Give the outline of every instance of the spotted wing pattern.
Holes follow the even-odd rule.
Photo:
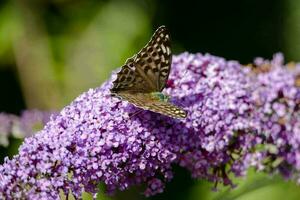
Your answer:
[[[113,86],[110,91],[114,94],[119,95],[117,94],[121,91],[126,91],[131,93],[142,92],[152,92],[152,90],[144,79],[137,72],[135,66],[134,66],[130,64],[126,64],[121,67],[121,70],[117,73],[117,77],[115,81],[113,82]]]
[[[151,39],[148,43],[134,58],[128,60],[129,63],[133,60],[141,76],[144,77],[151,86],[155,91],[162,91],[166,84],[169,75],[172,57],[171,53],[170,44],[170,38],[169,33],[165,26],[160,26],[153,35]]]
[[[151,39],[145,47],[141,49],[139,53],[128,59],[117,74],[117,79],[113,82],[113,86],[111,89],[111,93],[141,108],[176,118],[186,118],[186,112],[182,109],[168,102],[155,98],[150,94],[153,92],[161,92],[164,88],[169,75],[171,62],[170,36],[165,26],[161,26],[156,30]]]
[[[141,92],[153,92],[162,91],[164,88],[169,75],[171,62],[170,37],[168,32],[165,26],[161,26],[156,30],[151,39],[145,47],[140,50],[140,52],[131,58],[128,59],[125,64],[117,74],[117,79],[113,83],[112,92],[117,93],[118,91]]]
[[[122,99],[127,101],[131,103],[140,108],[148,110],[175,118],[185,118],[187,115],[186,111],[185,111],[179,107],[168,102],[162,101],[155,99],[150,95],[152,94],[139,93],[131,94],[126,92],[122,92],[119,94],[122,98]]]

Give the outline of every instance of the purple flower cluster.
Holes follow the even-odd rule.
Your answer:
[[[253,120],[252,111],[254,108],[254,103],[251,99],[252,92],[251,81],[247,76],[249,69],[243,68],[238,62],[232,61],[227,61],[222,58],[209,55],[196,54],[196,55],[186,53],[173,58],[173,66],[169,84],[171,86],[165,91],[172,96],[181,98],[179,102],[189,113],[184,125],[191,130],[187,133],[178,133],[178,141],[174,142],[179,145],[180,151],[176,152],[178,159],[180,165],[189,169],[194,177],[207,179],[217,183],[221,182],[226,185],[232,183],[228,177],[228,173],[233,172],[236,176],[244,175],[250,163],[241,162],[246,157],[250,156],[249,151],[254,147],[261,142],[261,138],[257,136],[258,124]]]
[[[265,168],[263,161],[270,155],[264,151],[253,151],[256,147],[267,141],[271,144],[278,146],[277,139],[281,137],[283,141],[293,143],[296,150],[296,133],[292,141],[288,141],[287,135],[281,132],[273,133],[268,125],[277,121],[269,119],[272,114],[260,111],[268,102],[272,102],[276,115],[285,116],[287,107],[283,108],[280,102],[273,104],[278,97],[271,98],[272,94],[268,94],[276,82],[276,89],[295,87],[296,76],[292,71],[290,76],[285,70],[276,78],[278,72],[269,73],[269,78],[259,78],[265,74],[253,76],[253,72],[250,68],[244,67],[237,62],[209,55],[183,53],[173,57],[172,69],[167,86],[164,92],[172,97],[171,101],[188,111],[188,117],[182,120],[170,118],[150,111],[134,114],[141,109],[111,96],[109,91],[116,74],[100,87],[95,89],[91,89],[81,95],[48,122],[44,128],[32,137],[26,138],[17,155],[10,160],[6,159],[4,164],[0,168],[0,199],[19,199],[23,197],[34,199],[59,199],[59,194],[63,192],[66,196],[71,193],[77,198],[81,197],[83,191],[89,192],[96,196],[97,186],[100,182],[105,183],[107,192],[111,193],[117,190],[124,190],[133,185],[146,184],[145,195],[147,196],[162,192],[166,181],[172,180],[172,165],[177,164],[190,170],[194,178],[204,178],[215,183],[222,183],[226,185],[232,185],[229,174],[239,176],[244,175],[249,166]],[[296,95],[299,101],[299,93],[295,94],[288,89],[278,96],[286,95],[290,100],[289,106],[294,102],[294,109],[297,108]],[[300,119],[293,110],[294,117],[288,118],[293,130],[299,132],[299,124],[293,122]],[[283,76],[294,77],[293,82],[286,80]],[[289,165],[295,165],[289,154]],[[265,80],[273,80],[272,84],[268,86]],[[263,120],[271,120],[270,124]],[[279,84],[277,78],[282,78]],[[273,62],[278,64],[281,69],[281,63]]]
[[[257,107],[255,117],[260,122],[261,133],[264,137],[264,151],[262,152],[263,164],[263,169],[270,172],[278,171],[286,178],[292,178],[297,179],[297,182],[300,183],[300,65],[292,63],[285,65],[282,54],[276,54],[272,61],[265,60],[261,58],[257,58],[254,63],[256,67],[254,71],[257,73],[253,77],[255,81],[253,81],[255,89],[252,95]]]
[[[23,112],[22,112],[21,116],[17,116],[12,114],[2,113],[0,113],[0,145],[3,146],[8,146],[9,142],[8,138],[12,135],[13,137],[20,138],[28,137],[32,135],[39,130],[41,130],[46,123],[50,120],[50,116],[55,114],[55,112],[50,112],[35,110],[27,110]]]

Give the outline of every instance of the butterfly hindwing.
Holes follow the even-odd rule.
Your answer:
[[[160,101],[152,97],[151,94],[139,93],[132,94],[130,93],[124,92],[120,92],[118,95],[124,100],[128,101],[136,106],[146,110],[148,110],[175,118],[185,118],[187,114],[184,110],[179,107],[168,102],[162,101]]]

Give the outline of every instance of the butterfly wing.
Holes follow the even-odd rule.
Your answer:
[[[145,47],[141,49],[139,53],[127,60],[125,64],[117,74],[117,79],[113,82],[113,86],[111,89],[112,94],[116,95],[138,107],[172,117],[177,118],[185,118],[187,114],[184,110],[168,102],[153,97],[151,93],[154,92],[159,92],[163,90],[169,75],[171,62],[170,37],[166,27],[162,26],[156,30],[151,39]]]
[[[126,64],[121,67],[121,70],[117,73],[117,77],[113,82],[113,86],[110,90],[112,94],[117,94],[117,96],[120,91],[127,91],[132,93],[143,92],[151,92],[153,88],[150,88],[145,80],[138,74],[133,65],[129,64]]]
[[[118,95],[124,100],[128,101],[136,106],[146,110],[148,110],[165,115],[170,117],[177,118],[184,118],[187,116],[187,112],[182,109],[179,107],[168,102],[163,101],[159,101],[159,100],[152,97],[151,94],[139,93],[132,94],[130,93],[124,92],[120,92]]]
[[[170,45],[170,38],[169,33],[165,26],[160,26],[153,35],[151,39],[145,47],[141,49],[141,51],[135,56],[127,61],[129,63],[133,62],[136,67],[136,69],[142,78],[143,77],[153,89],[153,91],[162,91],[165,86],[170,72],[171,60],[172,59]]]

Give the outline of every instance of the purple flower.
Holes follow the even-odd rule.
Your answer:
[[[173,59],[172,72],[170,76],[170,82],[177,86],[168,88],[166,92],[172,96],[179,96],[181,99],[180,104],[184,105],[189,114],[184,125],[192,130],[188,133],[181,133],[177,136],[182,137],[179,140],[180,150],[177,154],[180,165],[186,167],[191,170],[193,176],[208,179],[216,183],[221,182],[225,184],[232,184],[227,175],[229,172],[233,172],[237,175],[244,175],[250,163],[244,163],[242,158],[248,155],[250,149],[261,142],[260,138],[256,136],[258,125],[253,119],[251,114],[254,107],[254,103],[251,99],[252,90],[250,78],[247,78],[248,69],[242,67],[238,62],[232,61],[226,61],[225,59],[209,55],[204,55],[198,54],[194,55],[185,53]],[[238,154],[238,159],[234,158],[232,154]]]
[[[12,116],[8,114],[4,113],[0,113],[0,145],[4,146],[8,146],[9,143],[8,138],[11,131],[12,123],[12,119],[11,121]]]
[[[44,111],[34,110],[27,110],[22,113],[20,117],[12,114],[0,113],[0,145],[4,146],[8,146],[9,144],[8,137],[12,135],[13,137],[20,138],[28,137],[32,135],[37,131],[42,129],[45,124],[49,121],[51,115],[55,116],[55,112]]]
[[[34,109],[36,110],[26,110],[22,112],[20,117],[19,124],[23,136],[26,137],[30,136],[36,132],[42,129],[46,123],[50,120],[51,115],[55,116],[57,113],[53,111],[52,112],[48,111],[42,111],[38,110]]]
[[[170,76],[165,93],[171,95],[173,102],[188,111],[188,117],[183,120],[174,119],[149,111],[145,111],[132,117],[130,115],[141,109],[135,107],[129,103],[110,96],[109,88],[114,77],[98,88],[87,91],[74,100],[70,105],[65,107],[57,116],[49,121],[44,128],[32,137],[26,138],[17,155],[12,160],[6,159],[4,164],[0,168],[0,198],[12,198],[26,197],[34,199],[40,199],[47,196],[48,199],[59,199],[59,191],[63,191],[67,196],[70,191],[77,198],[81,197],[82,192],[86,191],[96,195],[98,182],[104,182],[109,193],[119,190],[124,190],[133,185],[144,183],[148,186],[145,191],[146,196],[162,192],[164,183],[172,179],[172,164],[178,164],[189,169],[194,177],[207,179],[216,183],[231,184],[228,174],[243,175],[254,159],[259,157],[249,152],[255,145],[260,143],[261,139],[256,134],[259,128],[252,115],[255,103],[252,99],[251,79],[247,77],[248,69],[242,67],[239,63],[210,55],[184,53],[174,57]]]
[[[276,54],[272,61],[257,59],[255,62],[257,71],[259,71],[258,75],[253,76],[253,81],[255,89],[253,93],[253,97],[257,107],[255,117],[260,123],[261,132],[265,139],[264,140],[265,148],[263,152],[264,156],[264,166],[265,170],[274,171],[279,171],[285,178],[296,178],[299,184],[300,182],[300,101],[300,86],[299,82],[300,74],[300,65],[291,64],[284,65],[282,54]],[[266,70],[261,70],[263,68]]]

